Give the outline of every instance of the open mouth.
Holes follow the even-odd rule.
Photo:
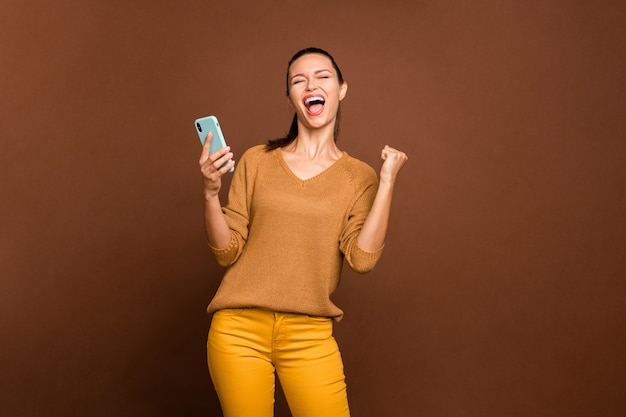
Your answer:
[[[317,95],[309,96],[305,97],[304,102],[305,108],[306,106],[307,112],[311,115],[317,115],[321,114],[324,108],[325,102],[324,97]]]

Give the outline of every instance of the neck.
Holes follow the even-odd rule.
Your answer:
[[[342,155],[334,140],[334,126],[329,126],[318,129],[310,129],[301,125],[300,124],[298,136],[293,142],[284,148],[285,151],[300,154],[311,159],[324,158],[336,159]]]
[[[334,142],[332,138],[329,140],[320,140],[316,138],[304,135],[299,135],[291,144],[284,148],[285,151],[304,156],[311,160],[318,159],[337,159],[341,156],[341,152]]]

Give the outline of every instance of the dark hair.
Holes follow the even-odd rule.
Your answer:
[[[290,60],[287,67],[286,82],[286,94],[289,95],[289,71],[291,66],[296,60],[305,55],[312,54],[319,54],[325,56],[330,59],[333,67],[337,73],[339,83],[341,86],[344,82],[343,76],[333,57],[326,51],[322,49],[314,47],[310,47],[298,51]],[[294,114],[288,133],[283,137],[268,141],[267,146],[267,150],[270,150],[286,146],[295,140],[298,135],[298,131],[297,114]],[[340,117],[340,108],[339,106],[337,113],[334,130],[334,140],[336,141],[339,135]]]

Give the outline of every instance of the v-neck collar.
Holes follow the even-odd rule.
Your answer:
[[[289,166],[283,156],[281,147],[274,150],[277,159],[284,170],[290,177],[300,185],[303,186],[308,183],[313,182],[322,177],[326,175],[333,170],[345,160],[347,159],[348,155],[345,151],[341,151],[342,154],[340,158],[332,163],[331,165],[313,176],[305,179],[301,178],[294,173]]]

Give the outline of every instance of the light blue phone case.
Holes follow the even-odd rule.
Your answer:
[[[217,118],[213,115],[205,117],[199,118],[195,120],[195,125],[200,141],[203,147],[209,132],[213,132],[209,153],[211,154],[221,149],[226,146],[226,143]],[[234,167],[233,166],[228,172],[234,172]]]

